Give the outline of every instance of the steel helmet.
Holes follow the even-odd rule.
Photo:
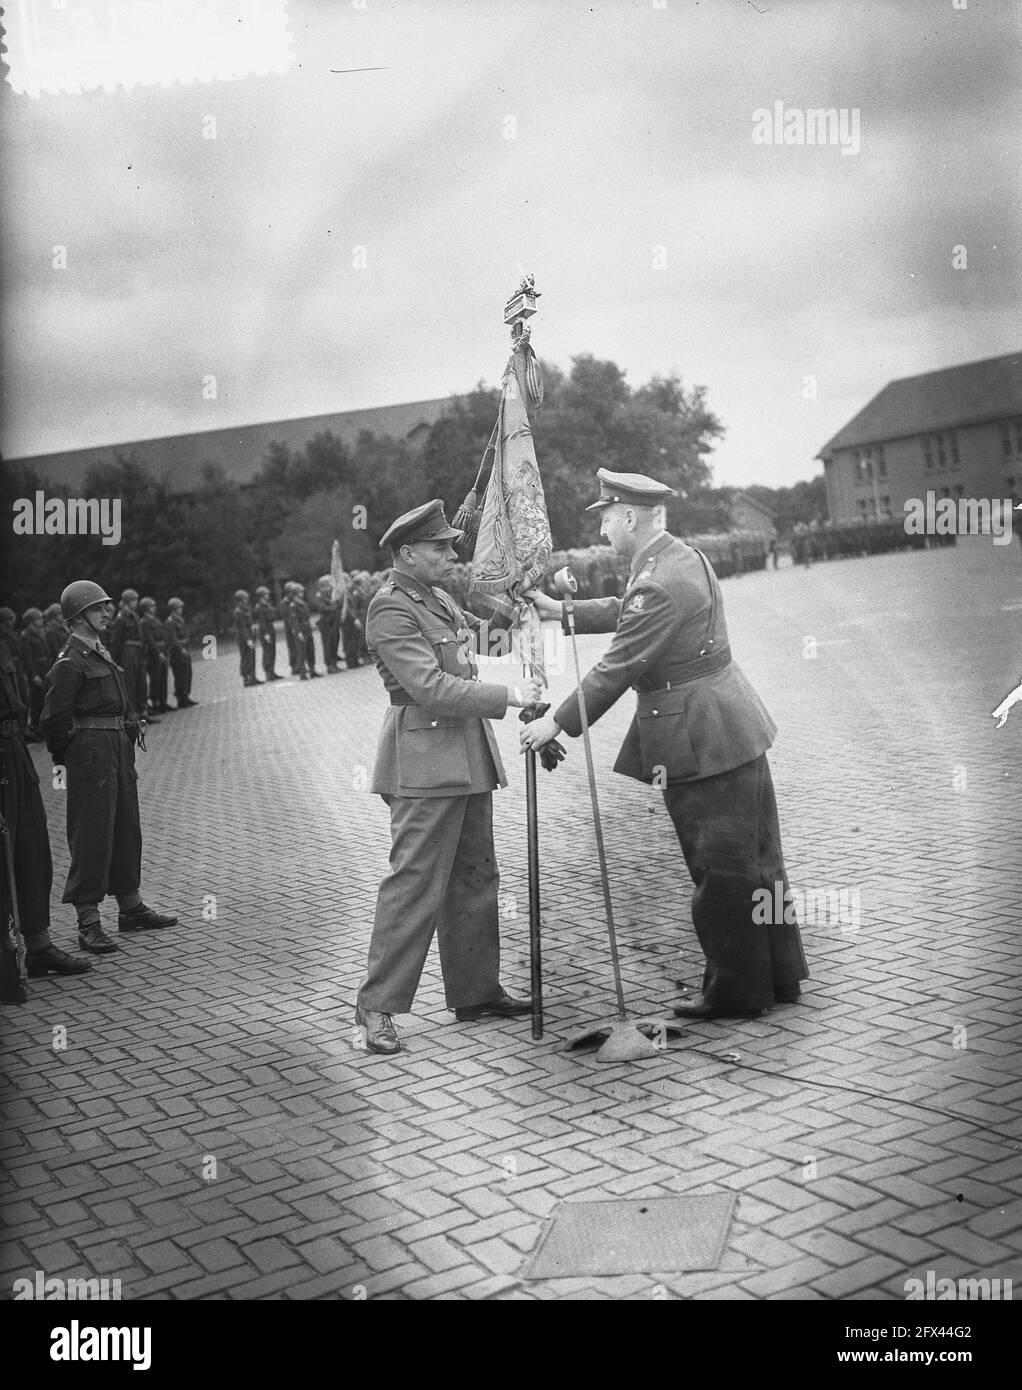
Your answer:
[[[40,609],[34,606],[26,609],[22,615],[22,621],[26,624],[37,620],[41,620],[43,615]]]
[[[61,611],[59,601],[51,604],[44,611],[43,616],[50,619],[61,616]]]
[[[137,600],[139,596],[137,591],[132,588],[126,588],[121,595],[121,602],[132,598]]]
[[[249,596],[247,591],[240,589],[234,595],[236,601],[247,600]]]
[[[60,601],[60,608],[63,618],[69,622],[78,616],[87,608],[113,602],[102,587],[92,581],[80,580],[71,583],[63,590]]]
[[[151,597],[143,597],[140,601],[139,605],[141,609],[151,610],[155,610],[156,606],[156,601]]]
[[[167,602],[167,608],[183,608],[183,601],[177,597],[172,597]]]
[[[265,586],[258,586],[255,591],[256,596],[269,596],[269,589]]]

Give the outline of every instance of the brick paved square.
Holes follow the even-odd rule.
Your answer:
[[[562,1047],[570,1032],[610,1009],[613,996],[579,744],[541,786],[546,1036],[533,1042],[526,1019],[458,1025],[446,1010],[434,948],[412,1014],[398,1019],[407,1050],[391,1060],[352,1048],[351,1008],[364,966],[375,891],[390,849],[386,808],[351,782],[374,743],[386,706],[375,672],[243,692],[228,661],[201,664],[196,710],[163,719],[139,765],[148,893],[181,915],[181,928],[126,947],[82,982],[33,981],[29,1004],[0,1017],[16,1084],[5,1105],[5,1274],[117,1275],[141,1298],[352,1298],[484,1300],[649,1297],[648,1286],[522,1284],[517,1274],[543,1223],[564,1199],[734,1190],[741,1198],[721,1269],[701,1276],[661,1275],[672,1297],[731,1300],[898,1298],[912,1269],[1002,1275],[1022,1249],[1022,1172],[1007,1140],[1022,1107],[1017,1058],[1017,827],[1022,821],[1017,722],[994,734],[984,723],[1003,683],[1004,617],[992,597],[1022,592],[1016,552],[961,542],[958,547],[747,575],[724,585],[732,645],[781,730],[771,757],[791,878],[798,884],[860,886],[865,917],[858,932],[804,924],[812,975],[801,1003],[755,1019],[693,1024],[652,1061],[611,1067]],[[681,977],[698,987],[702,959],[688,920],[689,885],[663,805],[609,770],[633,709],[629,694],[592,731],[629,999],[636,1011],[670,1008]],[[518,897],[519,915],[502,923],[506,986],[525,993],[528,979],[524,819],[514,720],[494,725],[513,785],[494,799],[503,888]],[[72,1049],[39,1062],[39,1038],[73,1005]],[[44,775],[57,883],[66,869],[62,802]],[[802,634],[849,640],[803,660]],[[71,914],[54,900],[54,938],[72,944]],[[217,894],[217,930],[200,916],[203,893]],[[288,843],[286,893],[270,844]],[[582,660],[593,663],[605,640],[581,638]],[[550,829],[569,820],[579,832],[570,846]],[[570,675],[553,675],[553,699],[571,692]],[[957,766],[968,768],[966,792],[951,784]]]

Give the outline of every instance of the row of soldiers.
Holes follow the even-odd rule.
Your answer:
[[[236,591],[232,622],[239,653],[239,670],[243,685],[249,687],[283,678],[276,671],[277,648],[276,619],[282,618],[291,675],[303,681],[323,674],[317,669],[312,615],[304,586],[295,580],[286,582],[278,613],[266,585],[256,588],[252,599],[244,588]],[[385,576],[361,571],[348,575],[338,594],[331,576],[322,576],[313,595],[326,673],[338,673],[342,659],[349,670],[369,661],[365,640],[365,619],[369,603]],[[256,650],[261,656],[263,680],[256,678]]]
[[[108,633],[109,651],[124,671],[127,693],[135,713],[154,722],[154,716],[168,712],[168,675],[173,673],[175,703],[180,710],[197,704],[191,697],[192,668],[182,599],[169,598],[163,619],[158,618],[156,601],[130,588],[124,590]],[[16,614],[8,607],[0,607],[0,649],[15,662],[15,676],[21,697],[28,708],[27,737],[30,742],[40,740],[39,724],[46,688],[46,676],[70,636],[58,602],[43,610],[29,606],[22,615],[20,633],[16,627]]]

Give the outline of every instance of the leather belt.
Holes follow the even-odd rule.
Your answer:
[[[88,729],[95,729],[115,731],[125,731],[126,725],[124,717],[102,716],[88,716],[80,717],[74,716],[72,720],[73,730]]]
[[[2,720],[0,723],[0,737],[11,737],[22,734],[22,727],[19,721],[15,720]]]
[[[730,648],[726,646],[704,657],[698,657],[678,667],[673,678],[662,687],[648,691],[638,687],[634,687],[640,695],[658,695],[666,693],[680,686],[714,673],[729,666],[732,660]]]

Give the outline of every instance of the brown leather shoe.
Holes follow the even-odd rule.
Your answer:
[[[385,1055],[392,1055],[402,1050],[391,1013],[366,1010],[356,1007],[355,1016],[356,1025],[363,1029],[366,1049],[373,1052]]]

